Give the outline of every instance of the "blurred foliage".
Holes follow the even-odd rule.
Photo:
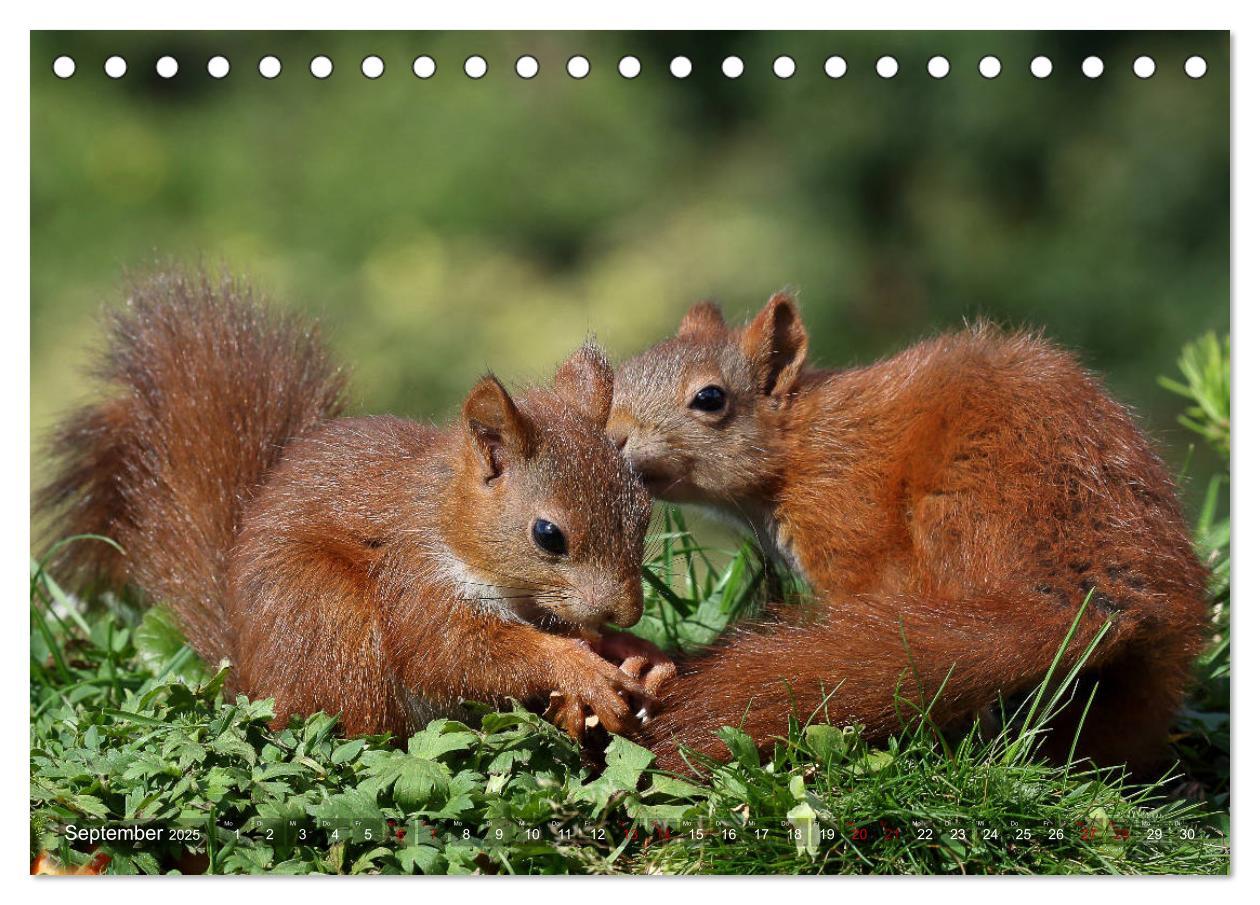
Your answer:
[[[1188,429],[1206,438],[1220,457],[1216,464],[1218,471],[1209,478],[1194,532],[1199,553],[1208,570],[1209,620],[1206,643],[1197,662],[1196,681],[1181,714],[1175,736],[1178,756],[1190,778],[1186,788],[1225,811],[1230,804],[1231,640],[1231,524],[1228,514],[1230,447],[1230,339],[1209,333],[1186,345],[1177,361],[1184,382],[1161,378],[1159,384],[1190,401],[1179,421]]]
[[[1159,380],[1160,385],[1185,398],[1192,400],[1192,404],[1178,420],[1182,425],[1204,437],[1228,461],[1230,450],[1230,350],[1228,336],[1223,342],[1212,332],[1185,347],[1177,362],[1184,381],[1178,381],[1163,377]]]
[[[1177,402],[1151,380],[1189,336],[1229,328],[1229,39],[1227,33],[276,33],[43,33],[32,34],[32,423],[35,440],[86,388],[82,372],[100,306],[120,300],[123,271],[170,257],[226,265],[249,274],[276,300],[319,314],[333,343],[354,368],[358,407],[444,418],[477,375],[490,367],[511,381],[542,377],[590,332],[623,356],[673,330],[686,304],[714,296],[743,316],[785,283],[799,288],[817,361],[841,366],[887,354],[925,334],[979,316],[1040,327],[1075,350],[1168,442],[1175,439]],[[76,57],[79,73],[65,82],[52,76],[51,60],[61,52]],[[563,62],[574,52],[589,57],[593,70],[583,81],[566,76]],[[462,60],[473,52],[486,57],[490,72],[477,82],[462,75]],[[538,57],[542,72],[527,82],[511,70],[522,52]],[[877,78],[872,63],[886,52],[902,61],[896,79]],[[769,62],[783,52],[798,61],[795,78],[774,78]],[[628,52],[644,61],[639,79],[621,79],[615,62]],[[678,53],[692,57],[695,72],[683,81],[669,75],[668,60]],[[374,82],[357,71],[365,54],[380,54],[387,70]],[[409,71],[419,52],[436,58],[437,74],[425,82]],[[106,79],[101,63],[116,52],[130,61],[124,79]],[[924,64],[936,52],[952,59],[949,78],[930,79]],[[1005,63],[998,79],[981,78],[975,61],[992,52]],[[306,69],[317,53],[334,59],[334,75],[319,82]],[[1132,76],[1130,61],[1151,54],[1160,68],[1149,81]],[[279,55],[285,70],[271,82],[256,73],[262,55]],[[220,82],[204,72],[211,55],[227,55],[234,69]],[[722,77],[719,62],[733,52],[747,62],[742,79]],[[1036,53],[1054,60],[1053,76],[1037,81],[1026,67]],[[849,60],[843,79],[826,78],[821,62],[834,52]],[[1093,53],[1108,63],[1101,79],[1085,79],[1079,61]],[[1181,63],[1192,53],[1209,61],[1204,79],[1186,78]],[[165,81],[152,68],[162,53],[179,60],[180,74]]]

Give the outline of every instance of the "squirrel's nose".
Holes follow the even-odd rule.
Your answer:
[[[620,627],[630,627],[637,623],[642,615],[644,603],[642,589],[642,581],[637,572],[633,579],[629,580],[622,586],[618,601],[614,607],[611,622]]]
[[[619,452],[623,452],[627,445],[635,425],[634,419],[625,410],[618,408],[613,411],[606,424],[606,433],[610,441]]]
[[[634,625],[640,620],[643,610],[643,603],[641,596],[636,600],[625,601],[614,610],[612,622],[619,627],[630,627]]]
[[[610,423],[607,428],[607,434],[609,439],[620,453],[623,451],[628,441],[630,432],[627,425],[623,422],[619,422],[614,423]]]

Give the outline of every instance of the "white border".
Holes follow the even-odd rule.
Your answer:
[[[822,4],[801,0],[746,4],[639,0],[632,4],[596,4],[574,0],[534,0],[528,3],[488,0],[475,3],[415,4],[380,0],[341,5],[283,2],[262,5],[241,0],[181,6],[151,0],[98,4],[77,0],[66,0],[31,11],[29,29],[236,29],[275,30],[303,29],[534,30],[707,30],[890,29],[947,30],[1060,29],[1083,30],[1222,30],[1237,26],[1247,5],[1213,0],[1192,4],[1151,1],[1141,7],[1113,0],[1059,0],[1025,13],[1013,4],[988,0],[956,0],[950,3],[908,0],[893,4],[857,3]]]
[[[1256,220],[1260,161],[1256,45],[1246,4],[1219,2],[1129,4],[1082,0],[1060,0],[1021,12],[1010,3],[907,0],[894,4],[826,4],[788,0],[747,6],[686,4],[673,0],[645,0],[603,9],[592,3],[486,0],[473,4],[358,3],[319,7],[285,2],[268,5],[232,0],[181,8],[161,2],[97,3],[63,0],[24,13],[3,32],[4,121],[12,130],[4,156],[3,241],[5,296],[0,333],[4,364],[3,529],[11,681],[6,683],[9,706],[0,711],[13,723],[5,733],[4,762],[8,769],[3,846],[10,876],[28,871],[26,726],[27,694],[24,681],[27,635],[24,605],[29,535],[29,29],[519,29],[898,29],[1232,29],[1233,160],[1248,162],[1234,172],[1235,248],[1260,249]],[[1258,491],[1247,469],[1238,469],[1233,481],[1235,588],[1234,637],[1245,638],[1250,622],[1251,565],[1259,552],[1250,530]],[[747,884],[711,879],[721,887],[707,889],[680,879],[654,883],[651,893],[689,899],[714,894],[730,901],[761,901],[779,891],[809,896],[854,894],[852,888],[786,886],[806,880],[762,880]],[[208,881],[182,884],[176,893],[168,883],[105,882],[88,888],[77,884],[69,894],[132,903],[145,888],[154,897],[218,901],[226,888]],[[1257,344],[1255,307],[1260,303],[1254,250],[1233,265],[1234,346],[1248,352]],[[590,886],[561,888],[557,879],[510,888],[474,881],[435,889],[431,878],[405,894],[500,897],[550,899],[559,894],[590,895]],[[1234,461],[1245,461],[1256,446],[1253,399],[1258,391],[1256,366],[1246,353],[1236,358]],[[1153,879],[1129,881],[1143,884],[1140,890],[1112,888],[1109,894],[1149,896],[1160,889],[1180,899],[1203,892],[1215,898],[1236,896],[1255,871],[1235,853],[1234,882],[1186,881],[1156,887]],[[1249,841],[1247,813],[1239,820],[1239,810],[1250,805],[1249,752],[1253,752],[1254,723],[1234,726],[1234,799],[1233,836],[1235,848]],[[1005,881],[984,881],[957,888],[970,899],[1006,902],[1014,891]],[[1020,898],[1057,903],[1064,895],[1081,894],[1050,881],[1021,885]],[[1236,701],[1248,702],[1256,685],[1243,657],[1234,656]],[[265,878],[231,880],[273,896],[287,893]],[[942,890],[920,885],[912,894],[930,899]],[[47,896],[52,886],[26,887],[24,892]],[[395,885],[380,895],[402,894]]]

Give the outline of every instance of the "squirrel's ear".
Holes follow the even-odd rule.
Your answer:
[[[746,328],[741,339],[742,350],[750,361],[762,392],[772,397],[780,397],[794,391],[806,359],[808,341],[806,332],[793,298],[787,292],[775,293]]]
[[[530,450],[530,426],[500,382],[491,374],[480,380],[471,390],[462,407],[462,417],[468,437],[469,446],[480,462],[485,480],[489,481],[499,476],[510,459],[528,457]]]
[[[711,335],[725,331],[726,327],[720,307],[712,301],[702,301],[692,306],[682,320],[677,335],[681,337]]]
[[[602,349],[589,339],[558,369],[554,381],[555,391],[563,400],[596,425],[602,428],[607,422],[612,402],[614,379],[613,371]]]

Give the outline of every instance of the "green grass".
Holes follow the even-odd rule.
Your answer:
[[[439,719],[398,749],[383,738],[342,739],[333,718],[320,713],[273,732],[271,702],[224,697],[224,672],[201,664],[163,613],[108,594],[92,601],[76,600],[36,565],[31,581],[31,852],[49,851],[65,865],[88,862],[93,845],[71,841],[69,829],[137,822],[185,834],[153,843],[104,842],[110,872],[470,873],[1223,873],[1229,870],[1229,521],[1220,514],[1224,477],[1214,480],[1196,528],[1201,552],[1213,573],[1213,634],[1173,740],[1181,765],[1156,785],[1133,785],[1122,773],[1049,765],[1037,758],[1040,729],[1073,690],[1071,676],[1053,687],[1047,682],[995,732],[943,736],[923,718],[883,746],[869,746],[852,727],[792,723],[768,764],[760,764],[750,739],[733,727],[723,731],[731,763],[710,763],[707,777],[680,778],[653,770],[650,753],[623,738],[610,741],[603,771],[594,770],[565,736],[527,710],[483,711],[472,725]],[[646,613],[637,631],[673,648],[701,646],[779,590],[750,546],[720,556],[697,545],[677,510],[665,510],[655,554],[645,569]],[[1188,387],[1200,376],[1192,358],[1182,359]]]

